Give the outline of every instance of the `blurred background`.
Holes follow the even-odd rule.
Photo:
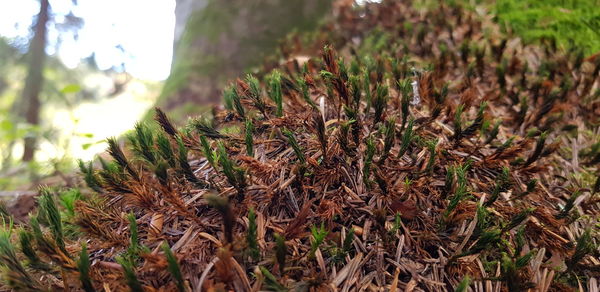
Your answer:
[[[220,88],[225,81],[250,70],[277,49],[278,41],[290,32],[315,28],[331,8],[331,1],[327,0],[176,0],[0,0],[0,191],[31,188],[40,183],[52,184],[57,180],[67,180],[75,168],[77,159],[90,160],[106,147],[104,140],[108,137],[122,135],[139,120],[149,119],[151,109],[156,105],[166,109],[177,121],[207,111],[220,100]]]

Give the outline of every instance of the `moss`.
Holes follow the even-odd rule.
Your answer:
[[[554,40],[561,46],[568,49],[573,48],[580,48],[588,55],[600,51],[600,8],[600,1],[596,0],[547,0],[543,1],[533,0],[500,0],[496,2],[495,8],[499,23],[523,38],[527,42],[534,42],[543,38]]]
[[[436,290],[467,290],[476,258],[488,274],[499,272],[491,281],[509,291],[524,290],[544,282],[561,286],[560,279],[589,281],[598,234],[590,228],[598,225],[598,211],[588,189],[599,146],[582,151],[580,167],[571,167],[563,154],[564,127],[574,119],[555,119],[551,112],[566,107],[574,109],[573,118],[583,120],[581,132],[595,140],[574,142],[589,146],[597,141],[587,120],[592,104],[585,103],[589,90],[580,95],[574,87],[561,106],[525,99],[524,119],[513,118],[519,99],[496,98],[496,92],[506,92],[507,84],[497,80],[515,80],[527,73],[520,93],[524,96],[538,96],[538,80],[553,74],[554,87],[578,75],[589,88],[594,83],[587,70],[572,69],[574,52],[558,52],[542,46],[539,57],[548,63],[565,59],[565,65],[542,69],[517,66],[514,71],[497,69],[505,64],[494,54],[479,53],[499,39],[482,39],[463,52],[443,45],[449,36],[424,37],[423,30],[434,32],[463,18],[458,30],[485,28],[468,14],[444,13],[447,23],[424,22],[419,30],[409,30],[404,37],[405,49],[383,41],[395,42],[393,29],[423,14],[399,2],[385,1],[377,8],[350,22],[322,28],[331,36],[361,28],[360,43],[350,38],[337,55],[331,46],[325,46],[320,59],[312,58],[305,69],[279,67],[262,71],[262,82],[250,76],[229,88],[239,94],[235,111],[216,109],[214,119],[193,118],[185,129],[176,131],[164,112],[157,110],[159,128],[149,134],[137,126],[137,137],[124,146],[109,138],[109,153],[115,161],[87,173],[101,175],[97,205],[83,201],[74,207],[76,223],[84,232],[78,241],[89,243],[90,255],[123,265],[123,272],[109,265],[92,265],[90,276],[95,283],[120,291],[127,285],[132,289],[195,290],[325,290],[332,287],[354,287],[356,275],[376,274],[362,286],[395,287],[400,279],[400,270],[390,277],[399,244],[405,259],[419,264],[440,258],[440,249],[449,260],[440,263],[439,271],[447,271],[444,286],[429,287],[429,282],[417,278],[415,285]],[[56,282],[44,274],[61,275],[67,289],[77,285],[66,281],[76,275],[67,256],[61,257],[53,236],[45,236],[37,221],[57,212],[47,208],[31,221],[37,246],[46,248],[51,270],[31,269],[32,279]],[[534,257],[548,264],[541,268],[556,268],[550,257],[553,253],[565,257],[568,270],[556,270],[555,279],[538,279],[530,283],[530,260]],[[169,258],[171,277],[157,277],[156,271],[165,270],[166,262],[149,251],[161,246]],[[251,133],[254,156],[246,156],[248,136],[244,126],[251,121],[255,127]],[[262,260],[248,261],[254,234],[262,239],[255,252]],[[348,277],[321,278],[353,265]],[[462,62],[436,54],[445,50],[463,58]],[[482,71],[469,63],[470,54],[481,59]],[[204,234],[195,238],[185,235],[200,225]],[[67,240],[67,251],[77,251],[81,243]],[[435,277],[436,269],[417,271],[425,278]],[[584,178],[565,175],[574,171],[591,172]],[[7,285],[21,279],[5,271]],[[470,87],[490,94],[468,96]],[[208,268],[215,266],[197,281],[197,271]],[[350,229],[371,224],[373,232]],[[383,31],[374,38],[371,29],[380,26]],[[277,222],[277,228],[261,228],[268,222]],[[30,248],[18,252],[33,258]],[[549,199],[545,190],[552,190],[557,196]],[[121,214],[129,214],[129,228]],[[494,124],[499,125],[491,133],[486,130]],[[189,102],[178,108],[198,106]],[[432,70],[419,70],[433,63]],[[314,109],[315,99],[322,105]],[[492,78],[474,78],[475,74]],[[379,252],[381,257],[367,256]],[[575,288],[577,281],[567,282]]]

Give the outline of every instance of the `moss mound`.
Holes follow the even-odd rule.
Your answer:
[[[157,291],[305,291],[414,290],[437,291],[477,289],[564,291],[597,285],[599,276],[598,249],[599,200],[598,91],[599,60],[526,45],[499,35],[484,37],[481,21],[458,6],[441,5],[434,11],[420,12],[396,0],[360,7],[340,6],[337,20],[311,36],[305,45],[298,37],[284,48],[288,61],[261,75],[241,78],[224,91],[225,105],[211,120],[195,119],[179,130],[160,109],[155,116],[161,131],[139,123],[125,147],[111,138],[108,151],[113,161],[101,161],[101,168],[80,164],[90,195],[60,196],[61,208],[54,190],[43,189],[40,212],[18,230],[18,239],[7,231],[0,235],[0,254],[8,287],[27,290],[59,289]],[[306,61],[300,54],[314,56]],[[323,48],[323,39],[332,44]]]

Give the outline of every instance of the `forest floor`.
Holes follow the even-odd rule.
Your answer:
[[[599,272],[600,164],[600,59],[575,49],[559,50],[551,40],[531,45],[504,33],[491,21],[493,17],[450,4],[423,11],[399,1],[385,1],[360,8],[340,6],[335,20],[312,34],[293,37],[282,47],[282,61],[253,76],[242,77],[224,91],[224,104],[211,119],[197,118],[178,129],[160,109],[156,112],[157,127],[139,123],[124,144],[110,138],[108,153],[113,160],[81,165],[82,177],[88,187],[80,190],[41,189],[41,208],[28,225],[19,225],[19,246],[11,243],[10,233],[0,235],[0,259],[14,272],[5,274],[12,288],[52,287],[56,289],[107,287],[114,290],[155,291],[311,291],[454,291],[572,291],[577,289],[598,291]]]

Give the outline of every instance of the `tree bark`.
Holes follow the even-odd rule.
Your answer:
[[[271,56],[277,48],[280,40],[293,30],[301,31],[314,29],[331,8],[332,0],[178,0],[176,11],[175,48],[171,75],[167,81],[157,104],[167,110],[179,109],[178,115],[197,114],[198,107],[205,107],[219,103],[221,98],[221,89],[226,82],[243,74],[245,70],[261,64],[266,56]],[[185,22],[185,31],[180,29]]]
[[[27,123],[31,125],[38,125],[40,117],[40,100],[39,96],[44,82],[43,69],[46,56],[45,52],[47,28],[46,27],[49,17],[49,0],[40,0],[40,8],[34,30],[34,35],[31,41],[28,52],[29,58],[28,71],[22,95],[22,100],[24,107],[23,114]],[[37,139],[34,135],[24,138],[24,152],[22,157],[22,161],[27,162],[33,160],[35,154]]]
[[[176,21],[174,30],[173,51],[174,52],[177,50],[179,42],[185,30],[186,25],[192,13],[200,11],[206,7],[208,3],[208,0],[176,0],[175,15],[175,19]],[[175,59],[176,54],[173,54],[173,62]]]

